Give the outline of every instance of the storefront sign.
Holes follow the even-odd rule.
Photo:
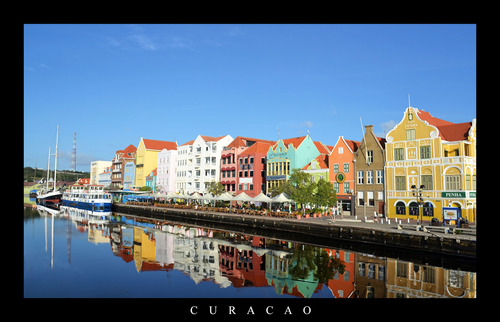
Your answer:
[[[464,192],[442,192],[442,197],[445,198],[466,198],[466,193]]]

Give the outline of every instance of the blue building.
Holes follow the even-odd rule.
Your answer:
[[[124,167],[124,175],[123,190],[126,190],[134,188],[135,176],[135,163],[131,161],[132,162],[127,162]]]

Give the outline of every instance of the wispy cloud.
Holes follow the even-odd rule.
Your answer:
[[[153,51],[158,49],[158,47],[150,38],[150,37],[143,33],[139,32],[134,32],[133,34],[128,37],[133,42],[141,48],[146,50],[150,50]]]
[[[377,133],[375,134],[379,137],[384,137],[385,139],[386,134],[394,128],[397,124],[394,120],[390,120],[380,124],[380,128],[381,127],[383,132],[381,133]]]

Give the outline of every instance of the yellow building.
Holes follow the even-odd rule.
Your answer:
[[[476,285],[477,278],[475,272],[469,272],[458,270],[454,270],[424,265],[418,265],[414,263],[391,259],[387,259],[387,265],[386,298],[476,298]]]
[[[145,139],[141,138],[141,139],[136,152],[136,162],[135,183],[135,187],[142,187],[146,185],[146,178],[157,166],[157,155],[162,149],[173,150],[177,150],[177,143],[175,142],[154,140]]]
[[[453,207],[460,208],[462,217],[472,222],[476,222],[476,121],[461,123],[453,123],[433,117],[430,113],[413,107],[408,107],[405,111],[403,119],[386,135],[386,196],[387,214],[389,218],[408,219],[422,219],[425,223],[436,217],[441,223],[443,219],[443,207]]]

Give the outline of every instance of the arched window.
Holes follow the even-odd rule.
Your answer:
[[[419,214],[419,208],[417,202],[414,202],[414,201],[409,204],[409,214],[413,216],[418,216]]]
[[[396,214],[399,215],[406,215],[406,207],[404,203],[405,202],[399,201],[396,205]]]
[[[423,216],[427,216],[432,217],[434,216],[434,208],[431,202],[426,202],[423,207]]]

